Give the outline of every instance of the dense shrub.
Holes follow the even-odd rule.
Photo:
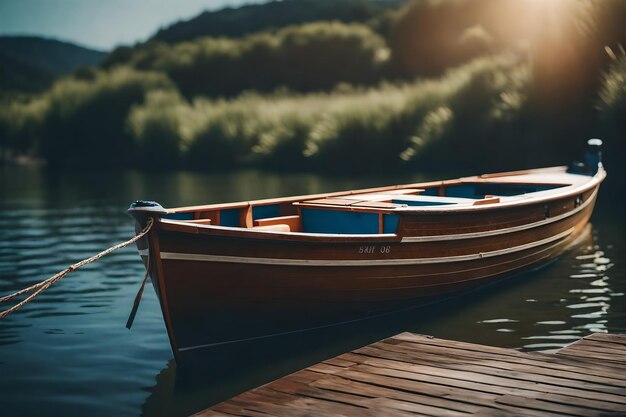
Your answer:
[[[608,165],[617,167],[623,165],[623,159],[626,154],[626,138],[624,134],[626,131],[626,55],[622,49],[616,57],[614,54],[614,59],[610,68],[603,76],[599,105],[600,115],[600,126],[599,130],[606,144],[606,150],[605,154]],[[621,181],[626,183],[626,176],[622,175]]]
[[[52,164],[61,166],[66,165],[102,165],[106,166],[127,164],[133,160],[135,148],[124,128],[130,107],[142,102],[147,92],[156,89],[171,88],[171,83],[164,75],[156,73],[142,72],[127,68],[119,68],[109,72],[100,71],[90,80],[67,78],[58,82],[40,98],[46,102],[39,129],[40,154]]]
[[[576,105],[596,94],[600,74],[608,62],[604,46],[614,48],[626,42],[626,31],[623,26],[626,19],[626,3],[622,0],[598,0],[584,1],[562,0],[538,1],[500,0],[415,0],[400,11],[392,27],[391,47],[394,60],[405,74],[436,75],[473,57],[506,49],[525,49],[531,55],[535,90],[549,106],[572,103]]]
[[[144,167],[175,167],[179,165],[181,154],[186,147],[187,137],[185,127],[182,123],[181,113],[185,111],[184,103],[177,90],[157,90],[148,92],[145,102],[140,105],[133,105],[128,116],[127,125],[128,130],[134,139],[134,143],[137,149],[138,163]]]
[[[219,96],[232,96],[246,90],[270,91],[282,86],[298,91],[309,91],[329,89],[342,82],[357,84],[371,84],[380,80],[389,54],[383,39],[364,25],[331,22],[286,27],[274,34],[266,33],[251,35],[241,39],[207,38],[172,45],[153,41],[138,48],[134,51],[124,50],[117,52],[119,61],[141,70],[153,70],[165,73],[171,78],[186,98],[198,95]]]
[[[614,55],[613,62],[609,70],[603,76],[603,80],[602,87],[600,91],[600,109],[607,118],[625,121],[624,117],[626,114],[626,54],[622,48],[618,55]]]
[[[33,154],[38,150],[39,138],[41,135],[41,127],[43,118],[47,112],[49,107],[48,101],[40,97],[32,100],[20,101],[22,100],[10,100],[0,103],[0,149],[4,152],[20,153],[24,154],[29,153]]]
[[[528,65],[511,56],[480,59],[449,73],[442,79],[401,84],[384,84],[376,88],[361,88],[341,87],[330,93],[307,94],[279,93],[269,96],[246,94],[235,99],[219,100],[197,99],[189,103],[179,96],[151,95],[145,103],[134,108],[129,119],[137,143],[175,144],[187,165],[207,169],[221,168],[248,163],[282,169],[310,169],[332,171],[390,171],[405,166],[436,168],[449,167],[452,162],[460,164],[481,152],[475,145],[506,146],[512,156],[523,144],[507,142],[508,124],[515,124],[526,101],[524,93],[529,81]],[[463,152],[446,155],[449,146],[454,146]]]

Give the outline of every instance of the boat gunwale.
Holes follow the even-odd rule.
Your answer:
[[[249,238],[291,240],[313,242],[401,242],[428,241],[472,238],[495,234],[505,234],[518,229],[519,227],[497,229],[489,231],[425,236],[405,236],[394,233],[372,234],[353,234],[290,232],[205,224],[189,223],[185,220],[157,218],[157,223],[162,230],[194,234],[211,234],[234,237]],[[597,188],[606,176],[606,172],[601,169],[585,183],[560,188],[560,193],[556,194],[552,189],[550,195],[518,199],[492,204],[475,206],[451,205],[447,209],[431,210],[404,208],[389,210],[382,209],[375,212],[386,214],[390,213],[416,215],[420,214],[427,215],[491,211],[544,203],[584,193],[595,188],[594,195],[590,196],[585,203],[596,198]],[[561,215],[541,221],[524,225],[530,228],[539,227],[545,223],[550,223],[574,214],[578,211],[578,207]],[[288,201],[296,197],[290,197]]]
[[[469,183],[497,183],[496,178],[508,178],[516,176],[545,173],[565,172],[568,168],[567,166],[550,167],[490,174],[485,174],[455,179],[441,180],[368,188],[353,190],[291,196],[225,203],[220,203],[169,208],[165,209],[165,214],[172,214],[189,213],[199,211],[245,208],[251,205],[264,205],[295,202],[301,202],[305,200],[319,199],[326,197],[335,197],[374,193],[399,190],[420,187],[426,187],[445,186]],[[515,183],[521,185],[558,185],[555,183],[543,183],[535,181],[536,182],[519,183]],[[389,209],[388,212],[395,212],[399,209]],[[473,206],[474,210],[485,206]],[[603,170],[601,169],[597,174],[589,178],[594,178]],[[414,208],[424,210],[426,207]],[[573,186],[568,184],[563,187],[568,187]],[[376,209],[380,212],[386,209]],[[579,175],[577,174],[572,174],[566,173],[569,175]]]
[[[196,224],[189,224],[184,221],[165,219],[159,220],[166,231],[183,232],[197,234],[205,234],[207,228],[216,231],[236,232],[236,237],[253,238],[257,237],[262,238],[276,238],[281,237],[294,240],[304,241],[296,237],[309,237],[320,238],[319,242],[326,243],[330,241],[339,242],[357,243],[362,241],[369,242],[376,242],[380,240],[389,243],[403,243],[430,242],[479,238],[505,234],[540,227],[563,220],[574,215],[583,210],[597,198],[597,190],[594,190],[591,196],[579,206],[565,213],[539,221],[516,226],[478,232],[472,232],[453,234],[414,236],[401,236],[397,234],[341,234],[273,231],[254,229],[243,229],[239,227],[215,226]],[[181,225],[193,228],[197,227],[198,231],[188,230],[180,230],[177,226]],[[240,231],[247,231],[258,236],[241,236]],[[225,236],[218,233],[214,235]],[[232,234],[225,235],[232,236]]]
[[[584,192],[602,182],[606,176],[606,171],[601,167],[594,176],[588,176],[589,180],[579,184],[568,184],[533,181],[514,183],[516,185],[558,185],[559,187],[555,189],[536,192],[532,194],[545,193],[549,195],[535,196],[502,201],[497,204],[474,205],[454,204],[443,206],[414,206],[391,208],[393,209],[358,207],[350,207],[351,211],[368,212],[375,212],[387,214],[402,212],[419,213],[446,213],[460,211],[477,211],[507,208],[511,206],[551,201]],[[477,176],[448,180],[407,184],[373,188],[317,194],[293,196],[228,203],[221,203],[206,205],[182,207],[166,209],[164,214],[174,214],[213,210],[245,208],[252,205],[257,206],[282,203],[296,202],[300,203],[304,201],[326,197],[336,197],[399,190],[409,188],[429,186],[456,185],[468,183],[500,183],[492,180],[499,177],[480,178],[482,176]],[[544,169],[538,169],[528,173],[542,173]],[[328,204],[327,209],[336,209],[339,208]],[[565,173],[566,175],[579,176],[585,175]],[[546,172],[556,172],[549,168],[545,168]],[[518,171],[523,175],[527,175],[528,171]],[[501,178],[508,178],[514,175],[509,174]],[[565,167],[552,167],[556,168],[567,168]],[[217,225],[208,225],[214,227]]]

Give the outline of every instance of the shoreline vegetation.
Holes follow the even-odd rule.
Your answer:
[[[250,167],[284,171],[348,172],[352,173],[418,171],[493,171],[566,163],[580,155],[586,138],[597,135],[605,140],[608,160],[625,156],[626,100],[626,32],[621,25],[626,18],[626,3],[619,0],[580,2],[555,0],[548,3],[516,0],[430,1],[423,0],[380,12],[381,16],[366,23],[318,22],[293,25],[235,37],[202,37],[169,43],[155,40],[132,47],[120,47],[109,54],[100,67],[86,67],[56,81],[48,90],[37,94],[4,94],[0,96],[0,157],[4,160],[42,160],[51,168],[119,168],[221,170]]]

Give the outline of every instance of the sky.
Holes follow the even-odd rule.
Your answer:
[[[161,27],[166,26],[179,20],[185,20],[193,17],[205,10],[214,10],[229,6],[236,7],[244,4],[264,2],[268,0],[0,0],[0,35],[35,35],[58,39],[101,50],[109,50],[119,45],[126,45],[145,40],[152,35]]]

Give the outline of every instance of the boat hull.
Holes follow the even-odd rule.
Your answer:
[[[599,184],[574,197],[569,196],[544,203],[504,209],[483,210],[472,215],[461,213],[406,214],[401,217],[397,235],[370,239],[297,239],[273,237],[253,238],[211,230],[201,233],[191,233],[177,226],[159,222],[151,237],[152,268],[151,276],[159,298],[175,355],[246,341],[304,331],[362,319],[422,305],[522,272],[538,268],[559,256],[582,236],[593,210]]]

